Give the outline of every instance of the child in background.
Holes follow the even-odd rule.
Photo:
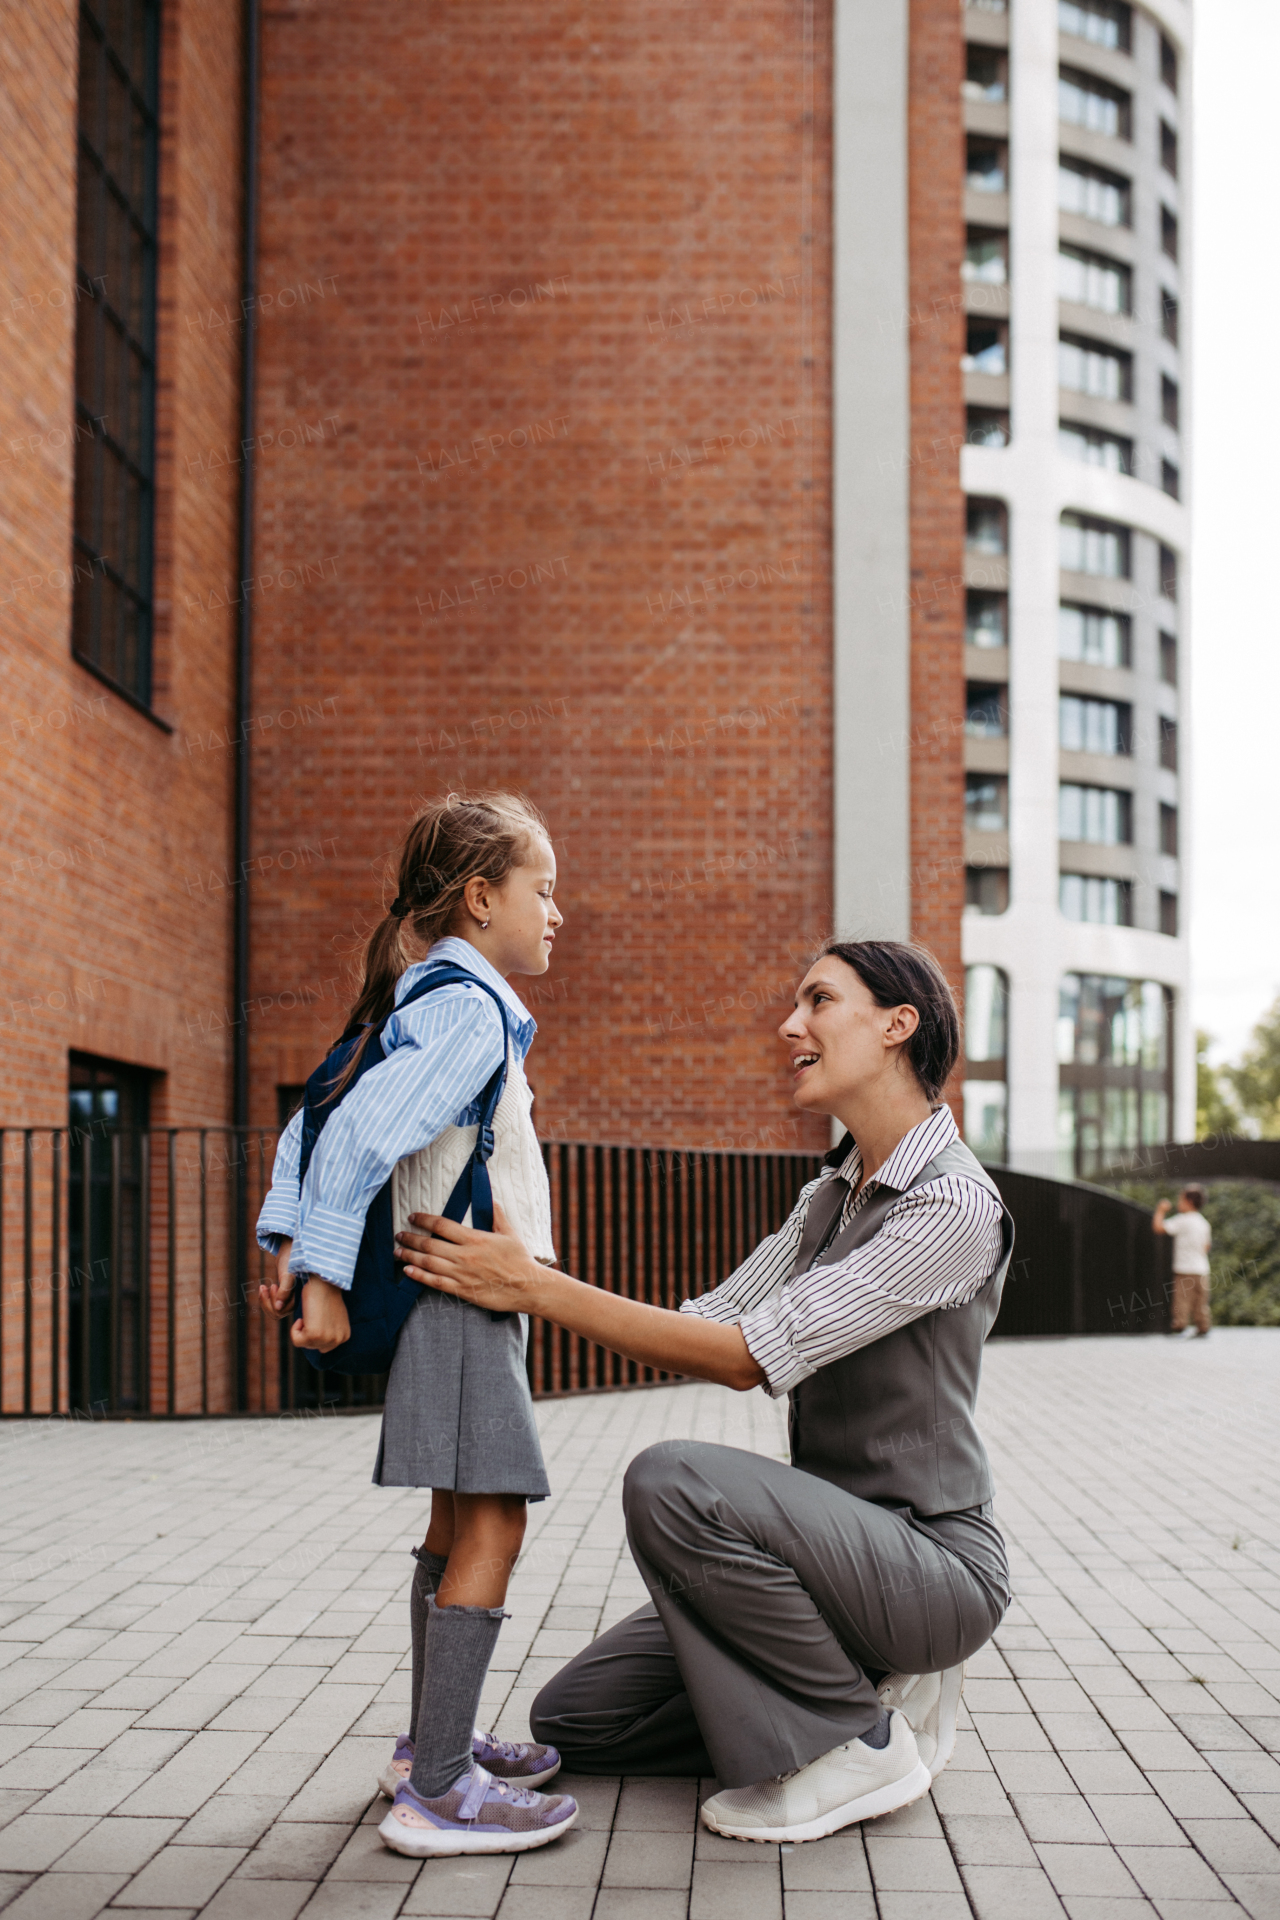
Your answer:
[[[479,1095],[503,1061],[504,1020],[488,991],[462,982],[442,985],[399,1012],[393,1011],[434,964],[461,966],[501,994],[512,1039],[489,1167],[494,1199],[536,1258],[554,1264],[548,1185],[522,1065],[537,1026],[507,980],[546,972],[560,915],[554,904],[555,861],[543,818],[520,797],[502,793],[437,801],[415,819],[399,855],[397,897],[368,942],[363,986],[341,1039],[369,1033],[391,1012],[380,1037],[385,1058],[356,1081],[326,1121],[299,1192],[300,1114],[283,1134],[258,1225],[259,1242],[277,1254],[277,1281],[261,1290],[263,1308],[278,1318],[293,1314],[296,1278],[307,1276],[293,1344],[329,1353],[349,1337],[346,1302],[370,1202],[390,1178],[396,1228],[415,1210],[440,1212],[475,1144]],[[527,1502],[549,1492],[525,1371],[526,1318],[495,1315],[424,1289],[398,1335],[386,1396],[374,1484],[432,1488],[430,1526],[417,1560],[409,1604],[413,1658],[410,1723],[380,1784],[395,1798],[379,1830],[387,1845],[408,1856],[525,1850],[553,1840],[577,1818],[573,1798],[531,1791],[560,1768],[554,1748],[496,1742],[475,1727],[481,1692],[501,1626],[508,1580],[523,1541]]]
[[[1174,1293],[1170,1331],[1175,1334],[1182,1334],[1193,1317],[1198,1337],[1207,1337],[1211,1327],[1209,1296],[1211,1226],[1201,1211],[1204,1196],[1202,1187],[1190,1184],[1180,1193],[1175,1216],[1167,1218],[1170,1202],[1161,1199],[1152,1218],[1155,1234],[1165,1234],[1173,1240]]]

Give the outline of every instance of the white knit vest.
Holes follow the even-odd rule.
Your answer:
[[[493,1196],[535,1259],[550,1266],[555,1264],[549,1184],[531,1113],[533,1098],[521,1065],[509,1047],[505,1086],[494,1116],[494,1150],[488,1163]],[[441,1213],[476,1143],[478,1126],[450,1126],[426,1147],[398,1162],[391,1177],[394,1230],[402,1230],[413,1212]],[[469,1211],[463,1224],[472,1224]]]

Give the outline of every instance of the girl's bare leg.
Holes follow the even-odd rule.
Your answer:
[[[452,1506],[450,1543],[443,1549],[432,1543],[437,1528],[436,1503],[442,1496],[433,1493],[432,1523],[427,1542],[432,1551],[447,1552],[448,1565],[436,1594],[436,1605],[442,1608],[457,1606],[492,1609],[503,1606],[509,1579],[522,1546],[526,1524],[526,1504],[523,1496],[455,1493],[449,1496]]]
[[[454,1493],[449,1490],[433,1489],[429,1524],[422,1551],[448,1558],[454,1543],[455,1522],[454,1509]]]

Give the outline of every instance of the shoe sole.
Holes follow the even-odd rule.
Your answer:
[[[877,1818],[905,1807],[927,1794],[931,1785],[930,1771],[922,1761],[918,1761],[912,1771],[901,1779],[833,1810],[813,1821],[784,1827],[742,1829],[708,1816],[705,1806],[700,1810],[703,1823],[713,1831],[725,1837],[760,1843],[800,1843],[825,1837],[848,1825]]]
[[[412,1858],[445,1857],[467,1854],[515,1853],[539,1848],[558,1838],[577,1821],[579,1810],[576,1806],[572,1814],[550,1828],[523,1833],[500,1832],[478,1833],[407,1827],[388,1814],[378,1828],[379,1835],[387,1846],[398,1853]]]
[[[555,1765],[535,1774],[512,1779],[508,1782],[523,1790],[539,1788],[559,1772],[562,1763],[558,1760]],[[392,1802],[399,1786],[404,1785],[406,1776],[400,1776],[389,1767],[378,1779],[378,1789],[383,1797]],[[494,1774],[494,1778],[505,1777]]]

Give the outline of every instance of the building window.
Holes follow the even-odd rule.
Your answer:
[[[1096,398],[1117,402],[1128,402],[1131,398],[1132,356],[1078,336],[1063,335],[1059,342],[1059,383],[1062,388]]]
[[[966,328],[966,351],[961,361],[961,370],[1000,377],[1008,374],[1008,330],[1006,322],[969,317]]]
[[[1178,384],[1167,375],[1161,374],[1161,409],[1163,422],[1175,430],[1180,430],[1180,392]]]
[[[1132,310],[1132,274],[1128,267],[1105,256],[1065,244],[1059,248],[1059,298],[1109,314],[1129,314]]]
[[[966,234],[966,248],[962,268],[962,280],[973,283],[1004,286],[1008,280],[1008,235],[1004,231],[970,227]]]
[[[1159,930],[1162,935],[1174,938],[1178,937],[1178,895],[1162,890],[1159,896]]]
[[[966,511],[966,546],[969,551],[993,555],[1006,554],[1008,542],[1007,510],[1003,502],[973,498],[968,500]]]
[[[1002,970],[987,964],[967,968],[965,980],[965,1078],[963,1087],[965,1140],[971,1151],[988,1162],[1002,1162],[1007,1154],[1007,1063],[1008,979]]]
[[[1065,841],[1104,845],[1123,845],[1132,843],[1132,795],[1127,791],[1091,786],[1064,783],[1059,786],[1059,837]]]
[[[967,142],[966,186],[970,191],[987,194],[1004,194],[1008,192],[1008,152],[1007,143],[972,137]]]
[[[1164,458],[1161,465],[1161,480],[1162,490],[1176,500],[1180,498],[1180,471],[1178,467]]]
[[[1067,457],[1114,472],[1132,474],[1134,469],[1132,440],[1103,430],[1067,422],[1059,422],[1059,449]]]
[[[1166,684],[1176,687],[1178,680],[1178,643],[1175,635],[1162,631],[1159,636],[1160,666],[1160,678]]]
[[[1060,525],[1060,565],[1064,570],[1110,578],[1131,578],[1131,538],[1129,529],[1068,511],[1062,515]]]
[[[145,1223],[142,1205],[142,1136],[149,1123],[150,1074],[116,1063],[72,1053],[69,1063],[68,1207],[70,1313],[68,1352],[70,1400],[72,1407],[142,1410],[145,1376],[143,1337]]]
[[[965,637],[967,645],[987,649],[1002,649],[1008,646],[1008,600],[1005,594],[969,590],[966,596],[966,628]]]
[[[1131,182],[1127,179],[1073,158],[1061,156],[1059,164],[1059,209],[1109,227],[1127,227],[1131,225]]]
[[[1112,668],[1128,668],[1131,660],[1131,623],[1128,617],[1086,606],[1063,603],[1059,609],[1059,655],[1061,659]]]
[[[1164,85],[1176,96],[1178,91],[1179,73],[1179,63],[1177,51],[1166,35],[1162,33],[1160,39],[1161,78]]]
[[[969,406],[966,411],[966,440],[969,445],[999,448],[1008,447],[1011,438],[1010,413],[1006,410]]]
[[[970,100],[993,103],[1004,103],[1008,97],[1008,57],[1003,49],[970,42],[966,51],[966,78],[962,85],[963,97]]]
[[[75,554],[72,643],[77,658],[144,706],[151,698],[157,195],[158,0],[138,0],[128,9],[81,2],[77,231]]]
[[[1058,1031],[1061,1174],[1088,1177],[1138,1147],[1167,1140],[1172,1093],[1171,1060],[1172,994],[1159,983],[1070,973],[1061,980]]]
[[[1163,120],[1160,123],[1160,152],[1162,168],[1176,179],[1179,171],[1179,152],[1177,132]]]
[[[1061,68],[1059,76],[1059,117],[1063,122],[1110,137],[1128,140],[1131,136],[1131,95],[1085,72],[1070,68]]]
[[[1006,685],[969,682],[966,689],[966,734],[975,738],[1006,738],[1009,731],[1008,694]]]
[[[1132,926],[1132,887],[1130,881],[1104,876],[1062,872],[1059,883],[1060,910],[1064,918],[1073,922],[1115,926]]]
[[[966,895],[965,912],[985,917],[996,917],[1007,912],[1009,900],[1009,869],[975,866],[968,866],[966,870]]]
[[[1131,754],[1131,709],[1128,704],[1064,694],[1059,695],[1059,745],[1063,751],[1088,753],[1109,756],[1122,756]]]
[[[1160,850],[1162,854],[1177,858],[1179,850],[1179,830],[1178,811],[1177,807],[1160,802],[1159,818]]]
[[[1161,330],[1163,339],[1176,346],[1179,342],[1179,303],[1177,298],[1166,290],[1162,290],[1161,301]]]
[[[1176,262],[1179,256],[1179,228],[1177,216],[1169,209],[1161,205],[1161,250],[1167,257]]]
[[[1131,8],[1117,0],[1058,0],[1058,25],[1061,32],[1108,49],[1128,53],[1131,47]]]
[[[1174,551],[1161,543],[1159,550],[1159,587],[1161,595],[1171,602],[1176,603],[1178,598],[1178,556]]]
[[[968,7],[975,11],[980,11],[998,14],[1006,14],[1008,6],[1008,0],[967,0]]]
[[[1006,832],[1008,827],[1008,781],[1006,776],[970,772],[966,777],[965,795],[966,829],[972,832],[997,834]]]
[[[1161,768],[1176,773],[1178,766],[1178,728],[1176,720],[1161,716],[1159,723],[1159,763]]]

